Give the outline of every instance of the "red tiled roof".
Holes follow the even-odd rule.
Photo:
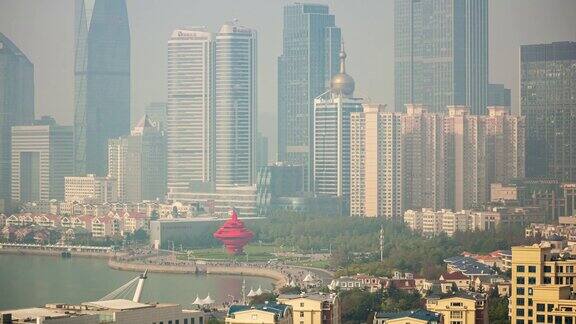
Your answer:
[[[459,271],[454,271],[456,272],[449,273],[445,273],[440,276],[440,280],[445,280],[443,281],[452,280],[465,280],[469,279],[468,277],[461,272]]]

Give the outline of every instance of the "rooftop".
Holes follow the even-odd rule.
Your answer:
[[[286,313],[287,305],[275,303],[266,303],[264,304],[259,304],[250,306],[246,305],[231,305],[228,311],[228,315],[232,315],[238,312],[254,309],[274,313],[283,318]]]
[[[399,312],[377,312],[375,316],[376,318],[385,319],[392,319],[409,318],[422,320],[427,321],[440,321],[441,316],[437,313],[421,309],[416,310],[407,311]]]

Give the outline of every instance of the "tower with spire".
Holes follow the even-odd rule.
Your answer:
[[[330,88],[314,100],[313,157],[313,191],[316,197],[323,198],[333,198],[338,204],[340,213],[348,215],[350,178],[350,113],[362,111],[362,98],[354,98],[355,83],[354,79],[346,73],[346,63],[347,55],[343,45],[339,53],[340,65],[339,72],[330,79]]]

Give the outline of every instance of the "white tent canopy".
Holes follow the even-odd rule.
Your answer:
[[[212,299],[211,298],[209,294],[208,295],[205,299],[202,300],[203,305],[210,305],[215,303],[216,302]]]

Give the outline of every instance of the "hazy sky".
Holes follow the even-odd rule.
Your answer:
[[[237,18],[241,24],[257,29],[259,40],[258,64],[259,127],[264,134],[270,137],[271,155],[275,153],[276,133],[276,59],[281,52],[282,34],[282,6],[293,1],[277,0],[127,0],[132,40],[132,118],[133,122],[141,116],[144,106],[150,101],[166,101],[166,43],[172,30],[178,27],[203,25],[214,31],[225,21]],[[71,124],[73,120],[73,18],[73,0],[0,0],[0,30],[25,52],[35,65],[36,81],[36,116],[52,114],[62,124]],[[502,83],[513,89],[513,105],[517,110],[518,82],[518,48],[520,44],[538,43],[576,39],[576,0],[490,0],[490,82]],[[393,105],[393,0],[317,0],[313,2],[329,4],[338,24],[342,29],[348,54],[348,71],[356,80],[357,95],[368,98],[375,102]]]

